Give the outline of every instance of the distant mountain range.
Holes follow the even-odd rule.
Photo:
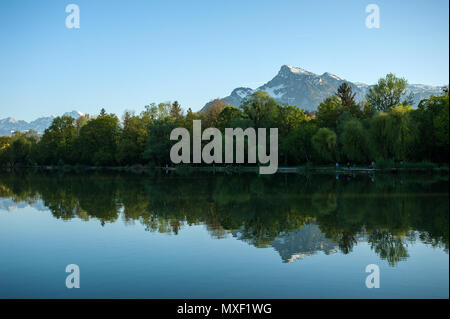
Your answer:
[[[33,121],[29,122],[22,120],[17,120],[13,118],[9,117],[4,119],[0,119],[0,136],[11,136],[13,132],[17,131],[24,132],[29,130],[33,130],[39,132],[37,133],[43,134],[45,130],[50,126],[52,122],[55,117],[53,116],[48,116],[46,117],[41,117]],[[75,110],[73,111],[64,113],[63,116],[70,116],[76,119],[85,114]]]
[[[327,72],[321,75],[316,74],[301,68],[283,65],[276,76],[271,80],[265,84],[255,89],[244,87],[240,87],[233,90],[229,96],[222,98],[232,106],[239,107],[245,97],[259,90],[266,91],[277,100],[283,103],[296,106],[308,111],[312,111],[316,110],[318,105],[327,97],[336,93],[337,89],[342,83],[347,82],[356,94],[355,99],[359,101],[363,100],[372,85],[356,82],[347,81],[337,76]],[[28,122],[11,118],[0,119],[0,136],[10,136],[15,131],[23,131],[34,130],[41,134],[49,127],[55,116],[47,116]],[[419,84],[411,84],[407,86],[407,94],[413,93],[413,105],[417,106],[422,99],[427,98],[432,95],[441,95],[443,86],[434,86]],[[76,110],[62,114],[70,116],[76,119],[84,114]],[[204,111],[211,103],[207,103],[200,111]]]
[[[233,90],[229,96],[222,98],[233,106],[239,107],[244,98],[253,93],[261,90],[268,93],[277,100],[283,103],[296,106],[305,110],[312,111],[316,110],[318,105],[326,98],[336,93],[338,87],[344,82],[348,83],[356,94],[355,98],[358,102],[364,99],[371,85],[358,82],[353,82],[347,81],[333,74],[327,72],[321,75],[316,74],[298,67],[293,67],[289,65],[283,65],[276,76],[271,80],[265,84],[255,89],[244,87],[240,87]],[[417,106],[422,99],[427,98],[432,95],[441,95],[443,87],[418,84],[411,84],[407,86],[407,94],[413,93],[413,105]],[[211,103],[207,103],[200,111],[204,111]]]
[[[39,199],[31,203],[30,203],[26,201],[16,201],[11,198],[0,198],[0,210],[3,210],[11,212],[12,211],[30,206],[39,211],[48,211],[48,207],[46,205],[45,207],[45,202],[41,199]]]

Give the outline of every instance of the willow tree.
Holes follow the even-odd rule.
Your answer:
[[[410,112],[412,111],[412,106],[400,106],[393,107],[390,113],[390,121],[387,123],[389,124],[387,128],[388,137],[390,141],[392,149],[392,153],[395,160],[405,160],[410,158],[410,153],[414,150],[412,149],[414,141],[417,137],[417,132],[415,124],[411,120]]]
[[[336,153],[337,137],[335,132],[327,128],[320,128],[317,132],[312,138],[311,141],[314,148],[318,154],[323,160],[328,161],[336,161]]]
[[[342,142],[342,150],[344,154],[349,160],[357,162],[364,162],[369,160],[370,154],[370,149],[368,143],[368,135],[364,129],[362,124],[359,120],[355,119],[351,119],[344,123],[343,130],[341,138]]]
[[[419,139],[416,144],[417,154],[418,158],[423,158],[434,161],[444,162],[448,162],[449,150],[449,97],[447,93],[442,96],[433,96],[420,102],[418,108],[414,113],[414,118],[418,125],[419,129]]]
[[[371,143],[377,156],[385,159],[404,160],[411,158],[414,142],[417,138],[417,129],[415,124],[411,119],[412,106],[400,106],[402,105],[394,107],[390,112],[383,112],[376,115],[371,121],[371,130],[370,128]]]

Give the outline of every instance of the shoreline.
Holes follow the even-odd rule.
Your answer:
[[[187,173],[191,171],[235,173],[256,173],[260,170],[258,166],[170,166],[166,167],[162,166],[146,166],[142,165],[124,166],[93,166],[71,165],[58,166],[58,165],[42,165],[38,166],[6,166],[0,167],[0,170],[6,171],[13,170],[29,170],[60,171],[118,171],[142,173],[152,171],[183,172]],[[314,172],[325,173],[334,173],[338,174],[353,173],[367,174],[376,173],[410,173],[419,172],[438,173],[449,172],[449,167],[444,165],[433,167],[400,167],[378,168],[355,167],[347,168],[336,168],[333,166],[292,166],[278,167],[277,174]]]

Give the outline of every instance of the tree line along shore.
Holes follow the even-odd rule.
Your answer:
[[[335,94],[325,99],[314,112],[307,112],[295,106],[281,104],[264,91],[259,91],[244,99],[239,109],[220,99],[213,100],[204,112],[184,111],[178,101],[147,105],[140,114],[126,111],[121,118],[102,109],[97,117],[85,115],[75,120],[67,116],[57,117],[41,136],[35,132],[14,132],[13,136],[0,136],[0,166],[5,167],[125,167],[171,167],[170,150],[175,141],[170,140],[170,133],[174,128],[184,127],[192,134],[193,120],[201,120],[203,128],[214,127],[224,132],[225,128],[278,128],[279,166],[312,169],[358,170],[379,169],[430,169],[443,168],[448,170],[449,146],[449,105],[448,88],[444,89],[441,95],[423,99],[416,108],[411,107],[412,99],[406,93],[407,80],[388,74],[370,89],[364,101],[356,102],[354,93],[348,83],[343,83]],[[230,164],[215,164],[214,166],[226,168]],[[245,169],[244,163],[238,169]]]

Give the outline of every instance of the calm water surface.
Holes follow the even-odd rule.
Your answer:
[[[364,298],[449,298],[449,210],[448,175],[354,175],[290,175],[259,176],[254,174],[240,175],[209,175],[89,173],[4,173],[0,174],[0,298]],[[81,274],[80,289],[66,289],[67,264],[79,264]],[[365,284],[367,264],[377,264],[380,269],[380,289],[368,289]]]

